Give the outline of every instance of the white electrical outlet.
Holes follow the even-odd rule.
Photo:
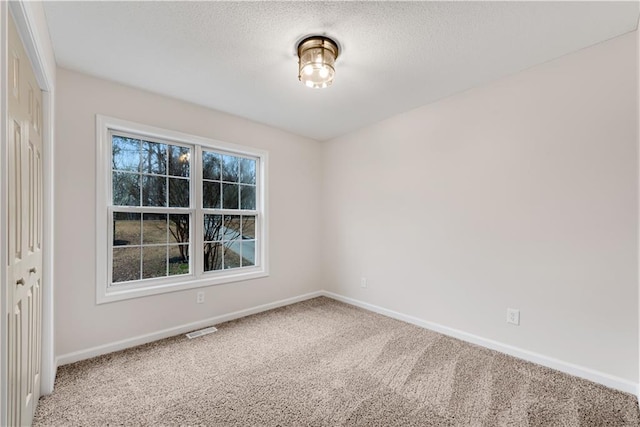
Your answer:
[[[367,288],[367,279],[364,277],[362,277],[360,281],[360,286],[363,288]]]
[[[205,293],[202,291],[198,292],[197,291],[197,296],[196,301],[199,305],[200,304],[204,303],[205,299]]]
[[[507,311],[507,323],[518,325],[520,324],[520,312],[518,309],[514,309],[508,308]]]

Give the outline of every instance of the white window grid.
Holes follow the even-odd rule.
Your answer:
[[[162,129],[98,115],[97,120],[98,147],[97,188],[98,207],[97,214],[99,228],[97,257],[98,269],[98,282],[97,302],[102,303],[167,292],[264,277],[268,275],[266,211],[267,153],[261,150]],[[112,204],[112,161],[111,138],[115,135],[152,142],[191,148],[189,186],[190,196],[189,207],[118,206]],[[113,216],[115,212],[133,213],[186,214],[190,217],[189,244],[189,274],[143,279],[132,281],[112,283],[113,243]],[[237,209],[203,208],[202,150],[256,160],[256,209]],[[255,216],[255,265],[218,270],[204,271],[204,218],[206,214],[218,215]],[[239,184],[235,182],[223,181],[221,176],[220,182]],[[150,247],[154,244],[140,244]],[[168,243],[157,246],[174,245]]]

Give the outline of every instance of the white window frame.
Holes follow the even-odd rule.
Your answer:
[[[159,128],[101,115],[96,115],[96,273],[96,303],[100,304],[140,297],[259,278],[268,276],[268,223],[267,219],[268,155],[266,151],[244,146]],[[190,183],[190,206],[186,208],[172,208],[191,215],[190,224],[190,274],[139,280],[111,285],[111,271],[113,247],[112,207],[112,176],[111,161],[112,149],[111,132],[128,134],[144,139],[177,145],[184,145],[192,147]],[[256,245],[255,266],[204,272],[203,237],[204,213],[211,213],[209,209],[202,209],[202,149],[234,155],[256,158],[256,208],[254,212],[256,216]],[[143,207],[145,211],[166,212],[161,208]],[[223,214],[240,215],[243,211],[225,211],[221,209]],[[127,208],[118,206],[117,210],[127,210]]]

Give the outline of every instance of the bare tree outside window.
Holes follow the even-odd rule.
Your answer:
[[[201,233],[196,240],[202,243],[203,265],[199,267],[202,273],[256,266],[257,228],[257,159],[198,147],[115,134],[111,136],[112,222],[113,231],[112,252],[112,284],[188,274],[193,274],[190,257],[194,250],[192,233],[196,230]],[[192,183],[193,167],[200,168],[198,183]],[[194,225],[197,210],[202,212],[203,223]],[[196,149],[201,162],[195,167],[192,160]],[[201,200],[195,200],[194,184],[202,194]]]
[[[255,148],[100,115],[96,115],[97,138],[96,165],[96,271],[96,304],[264,277],[269,275],[266,208],[267,204],[268,152]]]
[[[113,202],[115,206],[186,208],[190,207],[190,166],[191,148],[187,147],[143,140],[114,135],[112,139]],[[113,283],[150,278],[154,278],[189,273],[189,256],[190,216],[186,214],[171,214],[169,209],[165,214],[150,213],[138,214],[114,212],[113,223],[114,230],[112,279]],[[140,239],[135,240],[119,237],[115,229],[129,229],[128,235],[137,235],[135,230],[139,230]]]
[[[251,266],[255,265],[255,227],[256,217],[252,212],[256,207],[256,160],[209,151],[203,151],[203,207],[210,214],[204,214],[204,271],[211,271]],[[227,211],[231,210],[238,211],[238,215],[216,214],[218,210]]]

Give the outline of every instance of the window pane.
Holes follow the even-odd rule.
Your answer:
[[[135,280],[140,280],[140,271],[141,249],[139,246],[134,248],[113,248],[113,258],[112,281],[114,283]]]
[[[173,245],[169,247],[169,275],[177,275],[188,274],[190,273],[189,264],[189,245]]]
[[[189,207],[190,200],[189,195],[189,180],[185,179],[169,178],[169,207]]]
[[[242,239],[255,239],[255,216],[242,216]]]
[[[222,183],[223,195],[223,209],[239,209],[238,199],[238,195],[239,185],[235,184],[228,184]]]
[[[121,206],[140,206],[140,175],[135,173],[117,172],[113,172],[113,204]]]
[[[203,178],[213,180],[221,180],[221,158],[219,154],[211,152],[203,151]]]
[[[170,234],[169,243],[189,243],[190,222],[188,214],[169,214],[169,228]]]
[[[222,240],[222,215],[210,215],[204,214],[204,242],[213,241],[218,241]]]
[[[241,266],[241,248],[240,241],[237,240],[233,241],[224,243],[224,268],[227,269],[233,268],[237,268]]]
[[[166,178],[162,176],[146,176],[142,175],[143,197],[143,206],[166,206]]]
[[[143,244],[167,244],[167,214],[151,214],[147,213],[143,215]]]
[[[242,185],[240,186],[241,196],[241,204],[240,209],[250,210],[254,210],[256,207],[256,194],[255,190],[256,190],[255,186]]]
[[[266,203],[258,174],[266,164],[259,150],[221,145],[204,140],[187,142],[171,132],[148,134],[144,126],[129,126],[123,131],[114,123],[115,129],[104,128],[100,131],[108,137],[106,146],[101,146],[111,167],[110,175],[97,177],[99,186],[112,185],[111,200],[106,200],[106,210],[98,218],[99,235],[106,233],[111,242],[105,262],[110,262],[107,278],[113,278],[104,295],[115,300],[197,285],[204,270],[211,284],[224,283],[246,273],[259,272],[253,266],[260,265],[263,254],[262,229],[267,219],[259,209]],[[110,217],[112,224],[99,224]],[[191,240],[191,231],[197,234]],[[191,230],[191,220],[196,221]]]
[[[252,240],[248,241],[242,241],[242,266],[251,266],[255,265],[255,241]]]
[[[240,216],[234,215],[225,215],[224,217],[223,238],[225,241],[238,239],[241,235],[241,229]]]
[[[140,140],[117,136],[112,136],[112,166],[113,170],[138,172],[140,165]]]
[[[222,247],[221,243],[204,243],[204,271],[222,270],[222,260],[223,256],[222,251]]]
[[[141,241],[141,215],[138,213],[133,213],[113,212],[113,246],[134,245],[140,245]]]
[[[203,184],[203,208],[220,208],[221,204],[220,191],[221,193],[221,184],[218,182],[209,182],[205,181]]]
[[[164,175],[168,174],[166,166],[167,162],[167,145],[146,141],[142,141],[142,159],[141,170],[143,173]]]
[[[142,248],[143,254],[143,278],[145,279],[149,278],[164,277],[167,275],[167,246],[151,246],[149,247],[145,246]]]
[[[222,155],[222,180],[232,182],[238,182],[239,178],[239,158],[232,156],[226,155]]]
[[[248,184],[256,184],[256,161],[251,159],[246,159],[242,158],[240,161],[240,182]]]
[[[169,175],[173,176],[188,177],[190,176],[190,166],[191,150],[187,147],[168,145],[169,171]]]

